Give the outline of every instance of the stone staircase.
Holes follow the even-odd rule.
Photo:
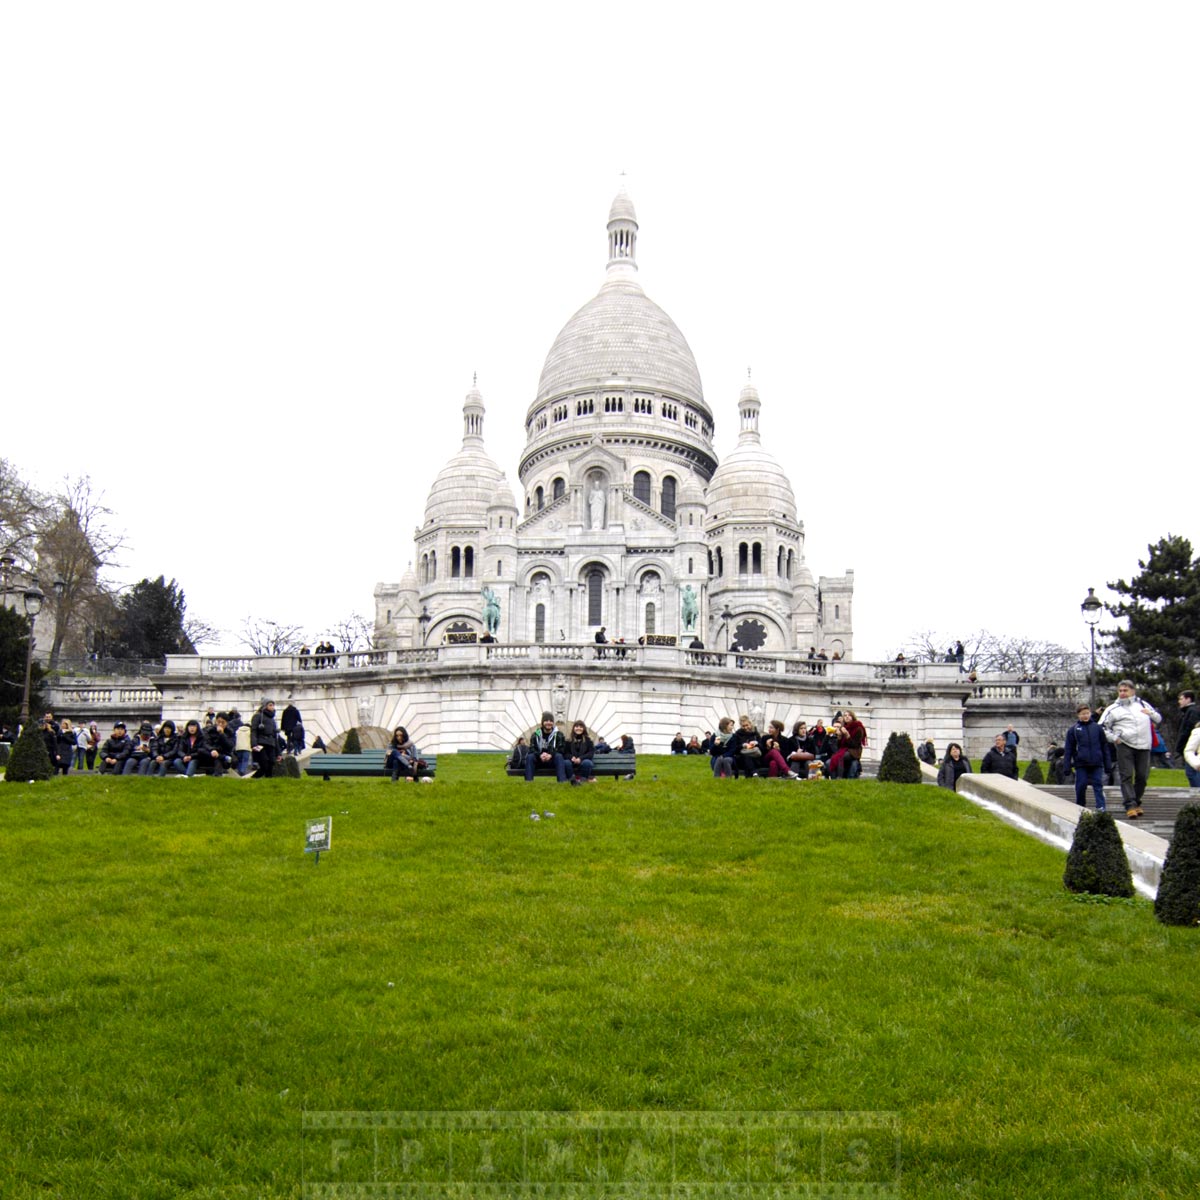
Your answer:
[[[1119,787],[1106,785],[1104,789],[1107,809],[1117,821],[1135,826],[1169,841],[1173,833],[1175,820],[1180,810],[1189,803],[1200,803],[1200,790],[1186,787],[1167,787],[1147,788],[1142,801],[1143,816],[1131,822],[1125,818]],[[1074,784],[1068,785],[1041,785],[1037,790],[1074,803],[1075,799]],[[1088,809],[1094,806],[1094,796],[1090,788],[1087,795]]]

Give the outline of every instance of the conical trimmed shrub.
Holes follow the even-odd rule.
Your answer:
[[[298,779],[302,778],[302,772],[298,759],[292,755],[284,755],[278,762],[278,769],[276,773],[287,778]]]
[[[7,742],[0,742],[0,767],[5,766],[9,760],[11,752],[11,745]]]
[[[1170,925],[1194,926],[1200,923],[1200,805],[1190,804],[1182,808],[1177,817],[1171,842],[1165,859],[1155,900],[1155,914],[1160,922]]]
[[[1064,878],[1064,886],[1072,892],[1121,897],[1134,896],[1132,876],[1119,831],[1111,815],[1106,812],[1083,811],[1080,815],[1072,845],[1068,854]]]
[[[25,726],[19,738],[13,747],[6,770],[6,780],[13,783],[50,780],[54,772],[41,732],[31,720]]]
[[[357,728],[351,728],[348,732],[341,750],[342,754],[362,754],[362,749],[359,734]]]
[[[893,732],[890,736],[882,757],[877,777],[880,782],[901,783],[922,783],[923,779],[912,743],[907,733]]]
[[[1045,778],[1040,762],[1035,758],[1029,762],[1023,776],[1024,781],[1036,785],[1044,784]]]

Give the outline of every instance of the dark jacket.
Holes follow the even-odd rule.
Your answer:
[[[918,760],[932,766],[936,764],[936,754],[932,743],[928,741],[924,741],[918,746],[916,753]]]
[[[253,746],[276,746],[279,733],[274,715],[264,708],[256,711],[251,720],[251,738]]]
[[[236,736],[228,730],[228,726],[223,733],[214,725],[204,731],[205,746],[208,751],[216,750],[221,757],[231,757],[234,753],[236,742]]]
[[[206,753],[206,742],[203,732],[198,733],[193,743],[185,728],[185,732],[179,735],[177,746],[177,757],[182,758],[198,758]]]
[[[752,742],[758,743],[760,751],[763,747],[763,740],[757,729],[744,730],[740,727],[734,730],[726,744],[725,755],[731,757],[743,754],[745,746]]]
[[[673,754],[683,754],[686,750],[686,742],[682,737],[678,737],[672,740],[669,751]]]
[[[529,753],[539,756],[543,753],[560,754],[565,754],[565,739],[561,731],[555,729],[549,734],[544,733],[540,725],[531,734],[529,740]]]
[[[179,754],[179,736],[172,732],[165,734],[161,733],[152,741],[154,758],[161,757],[167,764],[172,763]]]
[[[569,759],[592,759],[594,752],[594,743],[590,737],[585,737],[578,739],[573,738],[566,741],[565,756]]]
[[[1064,748],[1064,770],[1070,770],[1076,767],[1091,768],[1100,767],[1106,770],[1111,769],[1113,752],[1097,720],[1090,720],[1086,723],[1077,721],[1068,731]]]
[[[957,762],[948,754],[941,764],[938,772],[937,783],[939,787],[951,790],[956,790],[958,779],[964,774],[972,772],[969,762],[964,755]]]
[[[1187,743],[1200,715],[1200,710],[1194,702],[1181,710],[1179,730],[1175,746],[1175,752],[1177,756],[1182,756]]]
[[[1002,752],[993,747],[985,755],[981,764],[981,773],[997,773],[1015,780],[1017,776],[1017,762],[1015,754],[1008,747]]]
[[[99,756],[102,761],[112,757],[121,765],[129,756],[132,749],[132,741],[127,734],[119,738],[111,736],[105,740],[100,749]]]
[[[292,704],[288,704],[284,709],[280,718],[279,724],[285,734],[290,734],[293,728],[297,725],[301,723],[301,715],[297,707]]]

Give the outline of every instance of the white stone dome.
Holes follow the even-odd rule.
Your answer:
[[[580,389],[595,389],[610,380],[686,398],[704,408],[702,385],[696,362],[686,339],[667,313],[646,296],[635,278],[610,278],[597,295],[574,314],[557,336],[547,356],[541,374],[535,407],[551,398]]]
[[[487,509],[501,496],[514,507],[513,494],[504,473],[484,450],[482,431],[484,408],[482,395],[474,386],[464,401],[464,435],[462,447],[448,462],[438,475],[429,491],[425,513],[425,524],[450,520],[457,524],[487,525]]]
[[[707,515],[710,522],[727,515],[739,517],[782,517],[789,521],[796,522],[796,502],[789,479],[778,461],[762,446],[758,428],[759,397],[755,388],[747,383],[739,400],[741,429],[735,449],[722,459],[707,488]]]

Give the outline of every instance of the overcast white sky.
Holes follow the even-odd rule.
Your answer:
[[[886,655],[914,628],[965,634],[979,627],[1082,645],[1085,590],[1134,571],[1148,543],[1171,531],[1200,540],[1194,489],[1200,277],[1200,7],[1194,3],[511,4],[111,3],[6,5],[0,23],[0,453],[47,489],[68,473],[90,473],[130,541],[117,578],[177,577],[193,614],[233,633],[247,614],[301,625],[314,636],[354,610],[370,615],[374,583],[403,573],[430,482],[461,442],[461,402],[478,370],[488,450],[515,484],[525,413],[556,332],[604,280],[606,213],[623,170],[639,215],[641,283],[689,338],[716,421],[719,456],[736,442],[736,400],[750,364],[762,399],[763,439],[791,475],[814,574],[856,570],[856,658]]]

